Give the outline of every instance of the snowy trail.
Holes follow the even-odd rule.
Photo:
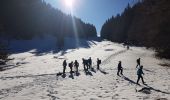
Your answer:
[[[33,77],[31,78],[35,77],[44,76],[52,75],[56,75],[56,73],[52,73],[48,74],[43,74],[31,75],[17,76],[11,76],[5,77],[1,76],[0,79],[4,80],[2,79],[7,79],[10,78],[8,79],[19,78],[24,78]],[[122,50],[114,53],[110,56],[104,60],[102,61],[101,65],[104,65],[106,63],[112,58],[122,53],[124,53],[128,50],[124,49],[126,50]],[[93,52],[97,50],[97,49],[101,47],[102,46],[98,47],[97,48],[96,50],[96,48],[91,51],[90,55],[93,55],[95,53]],[[82,69],[80,70],[79,71],[79,72],[83,72],[85,70]],[[95,65],[91,66],[94,68],[97,66]],[[60,57],[59,55],[58,58]],[[86,58],[87,58],[87,57],[86,56]]]
[[[146,100],[170,100],[170,73],[170,68],[161,66],[159,64],[170,63],[169,61],[156,59],[153,55],[155,53],[151,50],[147,50],[143,48],[132,47],[131,50],[127,50],[121,45],[106,41],[102,42],[95,42],[96,44],[92,44],[90,48],[82,48],[69,50],[64,53],[64,55],[61,55],[61,52],[54,54],[50,53],[40,56],[36,56],[28,52],[17,54],[10,56],[16,58],[13,63],[20,62],[20,66],[4,71],[0,72],[0,99],[5,100],[23,100],[59,100],[57,99],[66,100],[123,100],[137,100],[141,99]],[[77,59],[80,63],[80,75],[76,75],[70,76],[68,67],[67,69],[67,73],[65,78],[57,76],[57,72],[62,72],[62,63],[63,59],[68,59],[68,63],[72,60]],[[96,58],[102,58],[101,70],[96,70],[96,64],[93,65],[94,69],[95,70],[85,73],[81,64],[81,60],[83,57],[88,58],[90,55],[92,58],[94,63],[96,63]],[[142,58],[141,62],[144,66],[144,72],[145,74],[144,79],[148,86],[136,86],[136,68],[135,70],[136,63],[136,59],[140,57]],[[124,68],[124,76],[120,77],[116,75],[117,71],[117,65],[120,60],[122,61],[122,65]],[[27,62],[29,63],[22,63]],[[58,67],[55,66],[58,65]]]

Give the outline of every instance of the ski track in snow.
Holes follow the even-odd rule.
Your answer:
[[[56,53],[48,53],[41,55],[37,56],[29,52],[22,53],[10,55],[15,58],[13,62],[16,66],[5,70],[0,73],[0,99],[5,100],[59,100],[57,99],[66,100],[128,100],[169,100],[170,98],[170,73],[169,75],[170,68],[161,66],[158,64],[163,63],[170,63],[169,61],[156,59],[153,55],[155,53],[151,50],[146,50],[145,48],[133,47],[132,46],[130,50],[126,50],[122,45],[113,43],[108,41],[104,41],[100,42],[94,42],[95,44],[91,43],[91,48],[83,48],[67,50],[63,55],[62,52]],[[69,62],[76,59],[80,62],[80,74],[71,76],[69,72],[69,68],[67,68],[66,77],[56,74],[62,71],[62,62],[64,58]],[[144,67],[144,79],[148,85],[143,85],[139,86],[135,84],[137,79],[136,72],[136,59],[141,57],[141,62]],[[88,72],[84,72],[81,60],[83,57],[87,59],[90,55],[93,60],[93,66],[94,70]],[[117,76],[117,65],[120,60],[122,61],[122,65],[124,69],[124,76]],[[102,59],[102,63],[100,67],[100,70],[96,70],[96,58]]]

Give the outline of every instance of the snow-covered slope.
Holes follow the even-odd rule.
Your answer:
[[[135,47],[131,47],[129,51],[120,44],[116,44],[108,41],[96,42],[98,41],[90,41],[84,42],[82,41],[83,46],[77,49],[65,49],[61,51],[57,52],[42,52],[38,54],[34,52],[36,49],[25,52],[19,52],[11,55],[10,57],[15,59],[11,62],[11,66],[8,66],[6,70],[0,72],[0,99],[5,100],[59,100],[57,99],[66,100],[104,100],[136,100],[140,99],[147,100],[170,100],[170,68],[162,65],[170,62],[166,60],[160,60],[155,58],[153,50],[147,50],[144,48]],[[61,77],[56,73],[62,72],[62,63],[65,58],[69,62],[76,60],[81,64],[79,69],[80,75],[76,75],[72,76],[68,73],[71,70],[67,67],[66,71],[67,73],[65,78]],[[143,85],[139,86],[135,84],[137,79],[136,70],[136,59],[140,57],[141,59],[141,63],[144,67],[144,79],[148,85]],[[82,58],[88,58],[92,57],[94,70],[87,73],[83,72]],[[117,65],[120,60],[122,61],[122,65],[124,68],[124,76],[117,76]],[[98,58],[102,59],[101,70],[96,70],[96,59]],[[49,46],[54,49],[56,44]],[[70,40],[65,44],[69,46]],[[15,46],[20,44],[15,43]]]

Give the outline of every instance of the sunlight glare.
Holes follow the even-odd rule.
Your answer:
[[[74,4],[74,0],[65,0],[65,5],[70,8],[72,8]]]

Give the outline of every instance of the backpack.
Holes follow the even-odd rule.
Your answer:
[[[138,64],[139,60],[139,59],[137,59],[136,61]]]
[[[69,63],[69,67],[72,67],[72,63]]]

